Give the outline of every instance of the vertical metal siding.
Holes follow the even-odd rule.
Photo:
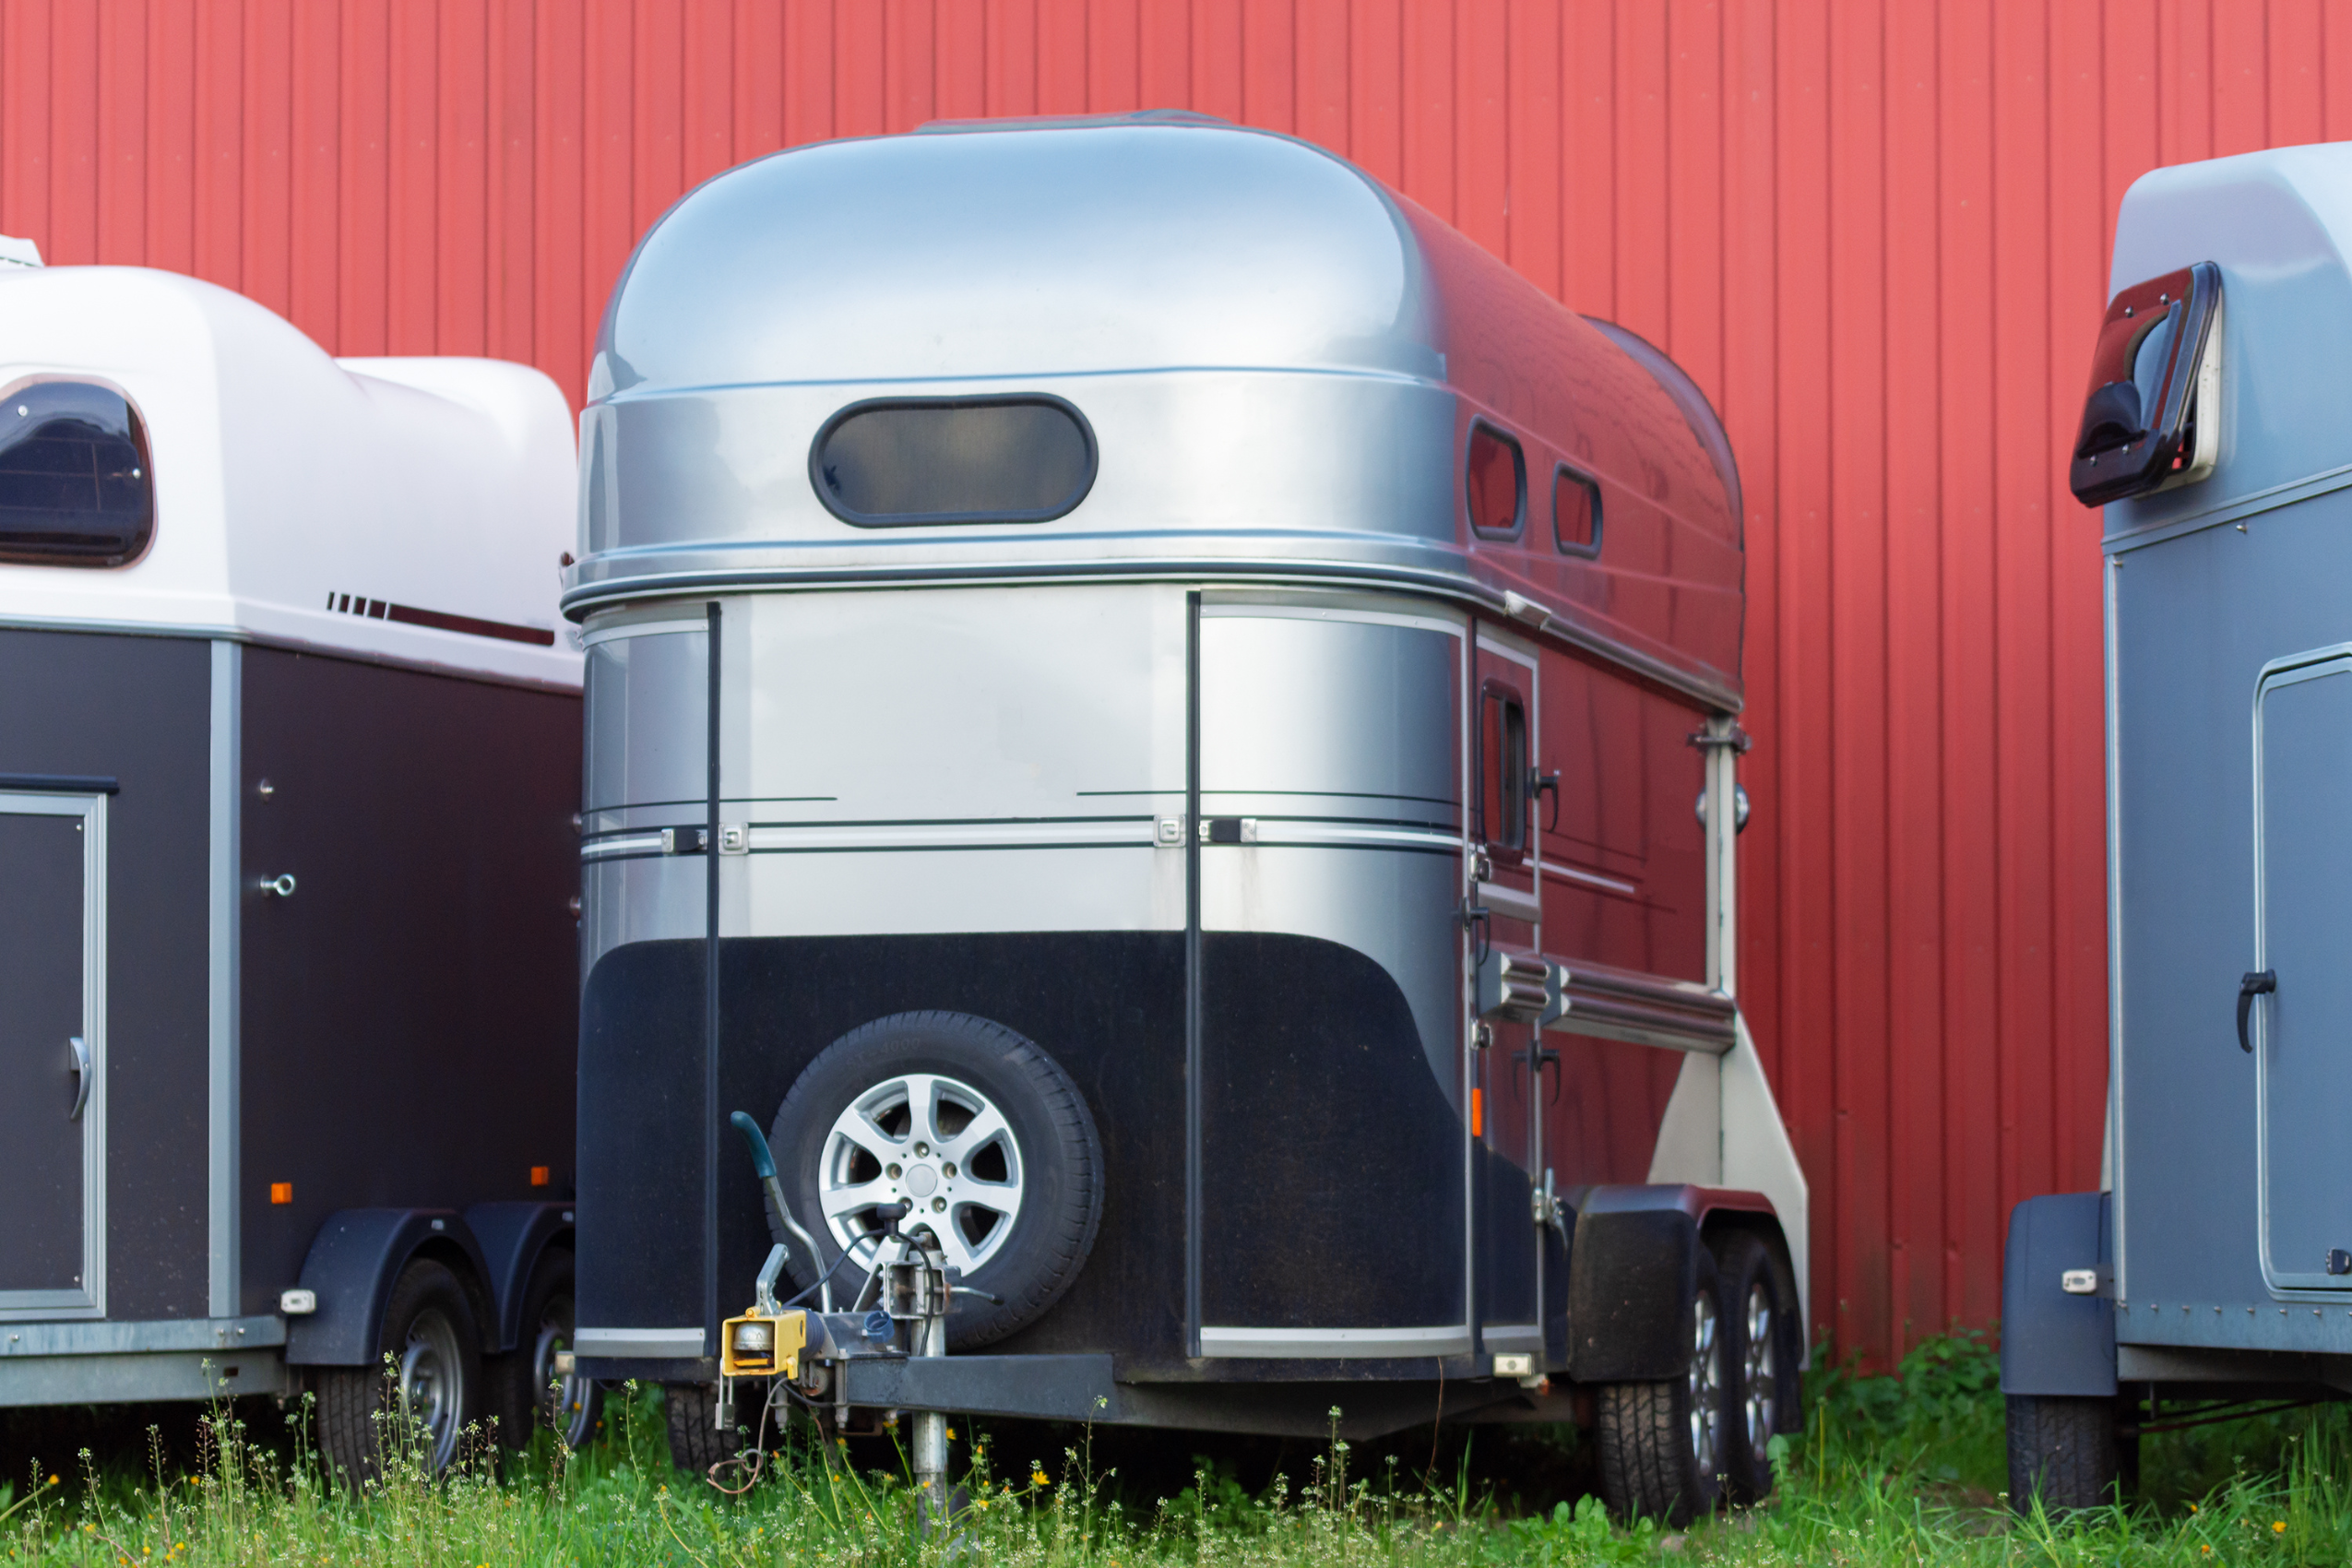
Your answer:
[[[2121,190],[2149,166],[2352,132],[2352,20],[2309,0],[0,0],[0,231],[36,237],[53,263],[137,262],[193,272],[258,298],[339,353],[483,353],[537,362],[578,398],[597,315],[635,237],[693,182],[787,143],[907,129],[928,118],[1187,107],[1317,139],[1398,184],[1577,309],[1611,316],[1670,349],[1724,410],[1747,478],[1752,828],[1745,838],[1745,998],[1815,1192],[1815,1298],[1840,1343],[1882,1357],[1949,1323],[1991,1320],[2006,1207],[2028,1193],[2097,1182],[2106,1067],[2097,531],[2060,482]]]

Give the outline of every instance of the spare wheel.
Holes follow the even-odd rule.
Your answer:
[[[799,1076],[776,1116],[771,1143],[801,1220],[817,1239],[833,1280],[837,1306],[846,1308],[873,1262],[881,1205],[910,1203],[906,1227],[929,1229],[965,1283],[1001,1300],[960,1297],[947,1324],[951,1348],[970,1348],[996,1341],[1035,1321],[1062,1296],[1083,1266],[1095,1238],[1102,1207],[1103,1163],[1097,1129],[1084,1099],[1067,1074],[1034,1042],[1003,1026],[964,1014],[919,1011],[875,1019],[834,1041]],[[800,1287],[814,1285],[819,1271],[771,1212],[771,1232],[791,1246],[790,1269]]]

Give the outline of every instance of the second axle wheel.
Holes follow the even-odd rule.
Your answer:
[[[928,1229],[966,1283],[1002,1301],[960,1297],[947,1324],[950,1344],[966,1349],[1000,1339],[1039,1318],[1068,1289],[1086,1261],[1100,1221],[1104,1165],[1099,1135],[1085,1099],[1066,1073],[1032,1041],[1001,1025],[954,1012],[918,1012],[880,1018],[845,1035],[818,1055],[787,1094],[771,1133],[787,1190],[819,1244],[839,1297],[856,1289],[873,1256],[883,1205],[909,1204],[906,1229]],[[794,1244],[789,1264],[800,1287],[814,1284],[818,1271]],[[778,1241],[791,1240],[773,1213],[770,1227]]]

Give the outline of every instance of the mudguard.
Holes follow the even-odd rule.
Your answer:
[[[450,1265],[472,1298],[487,1353],[506,1348],[512,1340],[493,1344],[500,1324],[485,1283],[491,1277],[481,1244],[464,1217],[451,1209],[364,1208],[338,1211],[323,1223],[304,1260],[298,1283],[316,1294],[316,1311],[290,1319],[284,1360],[288,1365],[365,1366],[375,1360],[384,1308],[394,1282],[412,1256],[431,1255]]]
[[[1777,1222],[1769,1200],[1759,1194],[1674,1184],[1592,1187],[1578,1206],[1569,1254],[1567,1309],[1570,1377],[1577,1383],[1647,1382],[1682,1376],[1691,1352],[1685,1331],[1685,1310],[1695,1285],[1697,1251],[1708,1216],[1720,1212],[1756,1215],[1777,1239]]]
[[[2108,1194],[2093,1193],[2046,1195],[2025,1200],[2013,1208],[2004,1253],[2001,1359],[2002,1393],[2048,1396],[2112,1396],[2118,1387]],[[2072,1293],[2061,1285],[2069,1271],[2093,1271],[2097,1287],[2091,1293]]]
[[[568,1203],[512,1201],[476,1204],[464,1211],[465,1223],[477,1241],[485,1264],[484,1277],[496,1303],[494,1321],[483,1323],[485,1354],[502,1351],[521,1344],[524,1298],[539,1259],[551,1242],[560,1239],[569,1247],[574,1225],[574,1206]]]

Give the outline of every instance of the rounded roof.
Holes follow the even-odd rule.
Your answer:
[[[686,195],[648,232],[614,293],[591,374],[590,399],[633,390],[802,381],[878,381],[1117,372],[1145,366],[1277,366],[1443,379],[1435,313],[1408,220],[1383,190],[1349,165],[1301,141],[1214,125],[1192,116],[1148,115],[1063,128],[993,122],[796,148],[731,170]]]
[[[157,495],[154,540],[139,559],[115,569],[0,564],[0,624],[228,636],[536,683],[576,687],[581,659],[558,609],[559,557],[572,542],[576,480],[571,417],[559,389],[537,370],[495,361],[454,358],[332,359],[293,326],[250,300],[193,278],[139,267],[0,268],[0,388],[35,379],[90,379],[114,386],[137,408],[148,435]]]

